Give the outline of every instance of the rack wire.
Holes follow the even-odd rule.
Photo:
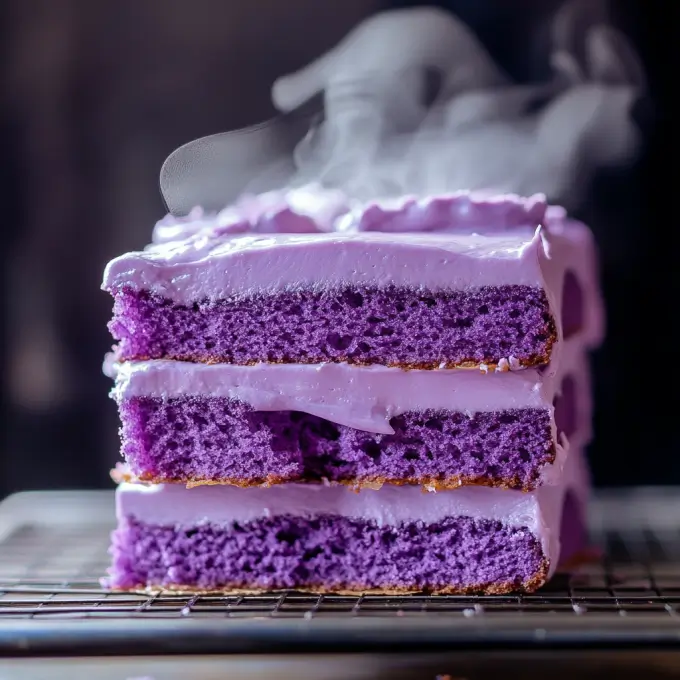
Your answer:
[[[4,515],[12,520],[0,533],[0,622],[5,619],[91,619],[95,618],[174,619],[219,618],[318,619],[438,617],[512,621],[520,617],[549,614],[562,620],[566,616],[588,618],[596,615],[614,618],[643,616],[676,620],[680,630],[680,506],[678,493],[656,493],[634,499],[612,496],[596,502],[592,531],[594,544],[600,546],[602,555],[569,574],[558,574],[541,590],[531,595],[483,596],[372,596],[308,595],[290,592],[243,596],[196,595],[167,592],[153,593],[111,593],[103,591],[98,582],[108,566],[107,548],[113,519],[105,508],[112,507],[112,497],[105,493],[98,496],[94,513],[91,494],[87,501],[78,494],[67,496],[70,522],[53,510],[55,496],[36,494],[22,504],[32,507],[28,517],[17,511],[18,504]],[[50,506],[51,512],[40,514],[41,504]]]

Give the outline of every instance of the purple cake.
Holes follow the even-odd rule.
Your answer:
[[[232,211],[201,226],[184,240],[156,243],[143,252],[126,254],[112,261],[105,271],[104,286],[114,297],[114,315],[110,326],[120,360],[170,359],[194,362],[251,365],[261,362],[307,364],[330,362],[412,368],[496,367],[513,362],[518,368],[548,364],[558,340],[563,287],[584,265],[571,233],[580,230],[575,226],[561,234],[545,228],[546,204],[538,198],[503,197],[494,201],[476,201],[466,194],[420,201],[404,201],[391,208],[375,204],[339,217],[330,231],[300,214],[301,224],[292,221],[291,208],[271,209],[258,219]],[[311,233],[278,232],[295,228]]]
[[[282,485],[266,489],[217,486],[188,489],[178,485],[121,484],[117,494],[118,527],[113,537],[113,560],[108,586],[119,590],[140,588],[235,592],[290,589],[321,592],[402,594],[412,592],[459,594],[482,592],[490,594],[535,590],[584,544],[583,510],[588,489],[578,451],[574,451],[559,484],[529,493],[474,487],[424,494],[416,487],[388,487],[356,493],[338,486]]]
[[[115,298],[111,330],[117,343],[105,369],[115,380],[125,471],[118,492],[119,526],[114,538],[111,588],[163,587],[221,591],[293,588],[316,591],[489,593],[536,589],[554,572],[560,558],[582,545],[585,487],[581,453],[591,436],[587,351],[599,342],[604,327],[590,230],[539,198],[479,198],[466,194],[358,206],[329,192],[309,189],[250,198],[218,214],[165,220],[157,225],[151,247],[110,262],[103,285]]]
[[[358,367],[343,365],[206,365],[166,361],[130,362],[120,366],[113,395],[119,404],[123,453],[133,476],[140,481],[162,483],[266,485],[288,482],[338,482],[359,488],[395,484],[418,484],[435,489],[455,488],[463,483],[532,490],[556,472],[564,457],[564,442],[583,432],[590,416],[577,406],[583,402],[579,394],[587,392],[587,369],[575,343],[566,343],[560,374],[551,374],[532,369],[491,376],[473,370],[407,371],[383,367]]]

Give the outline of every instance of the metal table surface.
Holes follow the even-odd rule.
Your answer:
[[[14,495],[0,504],[0,678],[90,678],[131,678],[219,678],[291,677],[310,678],[493,677],[502,671],[504,678],[580,675],[586,678],[616,669],[616,677],[678,677],[680,669],[680,575],[680,489],[662,488],[600,492],[591,505],[590,527],[594,543],[602,548],[602,557],[568,575],[560,574],[538,593],[521,596],[370,596],[356,597],[275,593],[256,596],[183,595],[175,593],[105,593],[97,584],[108,563],[108,539],[114,521],[112,492],[34,492]]]

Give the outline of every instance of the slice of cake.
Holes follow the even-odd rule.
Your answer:
[[[567,342],[556,374],[532,369],[488,375],[475,370],[408,371],[380,366],[358,367],[341,364],[236,366],[226,364],[210,365],[168,361],[130,362],[119,365],[113,395],[119,404],[123,454],[135,479],[156,483],[266,485],[288,482],[338,482],[356,487],[378,487],[383,484],[417,484],[436,490],[471,484],[530,490],[560,475],[565,439],[585,441],[590,414],[578,409],[587,397],[587,368],[579,343]]]
[[[531,490],[560,474],[562,439],[576,434],[573,402],[587,396],[573,394],[573,385],[585,382],[584,351],[602,335],[591,232],[537,199],[506,198],[482,201],[463,195],[417,202],[405,201],[390,209],[373,205],[342,213],[335,193],[321,220],[323,199],[304,215],[296,192],[282,197],[261,197],[210,219],[200,213],[177,223],[168,220],[155,230],[156,247],[116,259],[107,269],[105,286],[115,295],[117,312],[111,326],[121,339],[114,396],[121,412],[123,452],[134,479],[157,483],[263,485],[290,482],[329,480],[359,487],[414,483],[439,490],[469,484]],[[148,348],[210,341],[231,349],[241,342],[217,317],[199,331],[175,322],[168,295],[203,300],[181,312],[196,318],[217,304],[230,320],[253,311],[267,298],[333,290],[353,278],[379,282],[397,294],[420,296],[425,283],[470,299],[493,280],[495,289],[527,285],[547,300],[555,335],[549,366],[525,369],[504,338],[520,333],[519,307],[504,317],[488,317],[486,303],[477,307],[470,325],[487,328],[508,349],[508,357],[495,355],[496,365],[480,362],[478,370],[447,369],[446,352],[464,341],[465,328],[452,322],[439,302],[407,307],[392,324],[389,313],[368,317],[360,344],[402,352],[408,343],[412,365],[436,366],[437,370],[401,370],[398,366],[354,365],[344,353],[322,363],[308,363],[321,355],[309,328],[319,322],[329,337],[339,328],[331,315],[312,319],[282,311],[283,317],[238,326],[249,338],[244,351],[274,340],[287,356],[252,353],[247,357],[194,355],[191,362],[141,356],[176,357],[187,353]],[[336,312],[351,323],[363,313],[365,297],[356,286],[335,301]],[[164,301],[150,317],[121,311],[121,299],[158,296],[164,290]],[[454,335],[442,346],[442,337],[397,330],[423,312],[422,327],[442,322]],[[252,235],[282,228],[316,233]],[[147,348],[129,356],[133,344]],[[295,334],[280,330],[294,322]],[[541,217],[545,227],[526,223]],[[517,294],[515,304],[522,306],[527,298]],[[321,268],[315,258],[321,253],[326,262]],[[261,293],[253,295],[255,275]]]
[[[291,589],[316,592],[357,593],[502,593],[534,590],[542,585],[558,566],[583,546],[587,484],[579,452],[572,452],[560,485],[528,493],[476,487],[427,494],[414,487],[387,487],[356,493],[339,486],[283,485],[265,489],[216,486],[188,489],[178,485],[121,484],[117,492],[118,528],[114,534],[108,586],[115,589],[168,589],[229,592]]]
[[[118,342],[117,354],[121,360],[171,359],[193,362],[250,365],[260,362],[310,364],[329,362],[428,369],[488,366],[528,367],[548,364],[560,337],[562,291],[571,278],[582,291],[591,277],[581,248],[576,248],[569,232],[558,233],[546,228],[546,203],[540,198],[524,199],[508,196],[488,201],[457,193],[448,197],[401,201],[392,207],[376,203],[348,212],[327,226],[288,206],[262,208],[261,214],[232,209],[211,219],[199,218],[196,227],[182,223],[183,241],[165,237],[144,251],[120,256],[107,265],[103,287],[115,297],[114,317],[109,327]],[[584,319],[576,317],[564,333],[576,333]]]
[[[467,194],[357,206],[323,192],[307,191],[258,196],[212,216],[199,213],[157,225],[151,247],[118,258],[108,265],[103,286],[115,297],[111,330],[118,343],[105,366],[115,380],[113,395],[119,407],[125,467],[117,493],[119,526],[114,535],[110,587],[235,591],[291,588],[324,592],[372,592],[497,593],[538,588],[583,542],[583,513],[587,484],[581,452],[591,436],[587,351],[599,341],[604,327],[591,232],[539,198],[480,199]]]

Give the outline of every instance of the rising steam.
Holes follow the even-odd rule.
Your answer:
[[[514,84],[497,66],[469,29],[452,15],[434,7],[400,10],[375,15],[360,25],[336,47],[305,68],[274,83],[273,102],[284,113],[295,109],[315,95],[323,92],[325,116],[296,147],[294,186],[316,181],[360,199],[410,194],[418,195],[468,190],[521,194],[545,193],[549,200],[573,207],[579,203],[595,169],[631,161],[638,147],[638,134],[630,115],[631,105],[646,87],[638,60],[625,38],[607,23],[604,3],[572,0],[554,17],[551,63],[553,76],[548,82],[531,85]],[[429,90],[435,76],[439,84],[433,95]]]

